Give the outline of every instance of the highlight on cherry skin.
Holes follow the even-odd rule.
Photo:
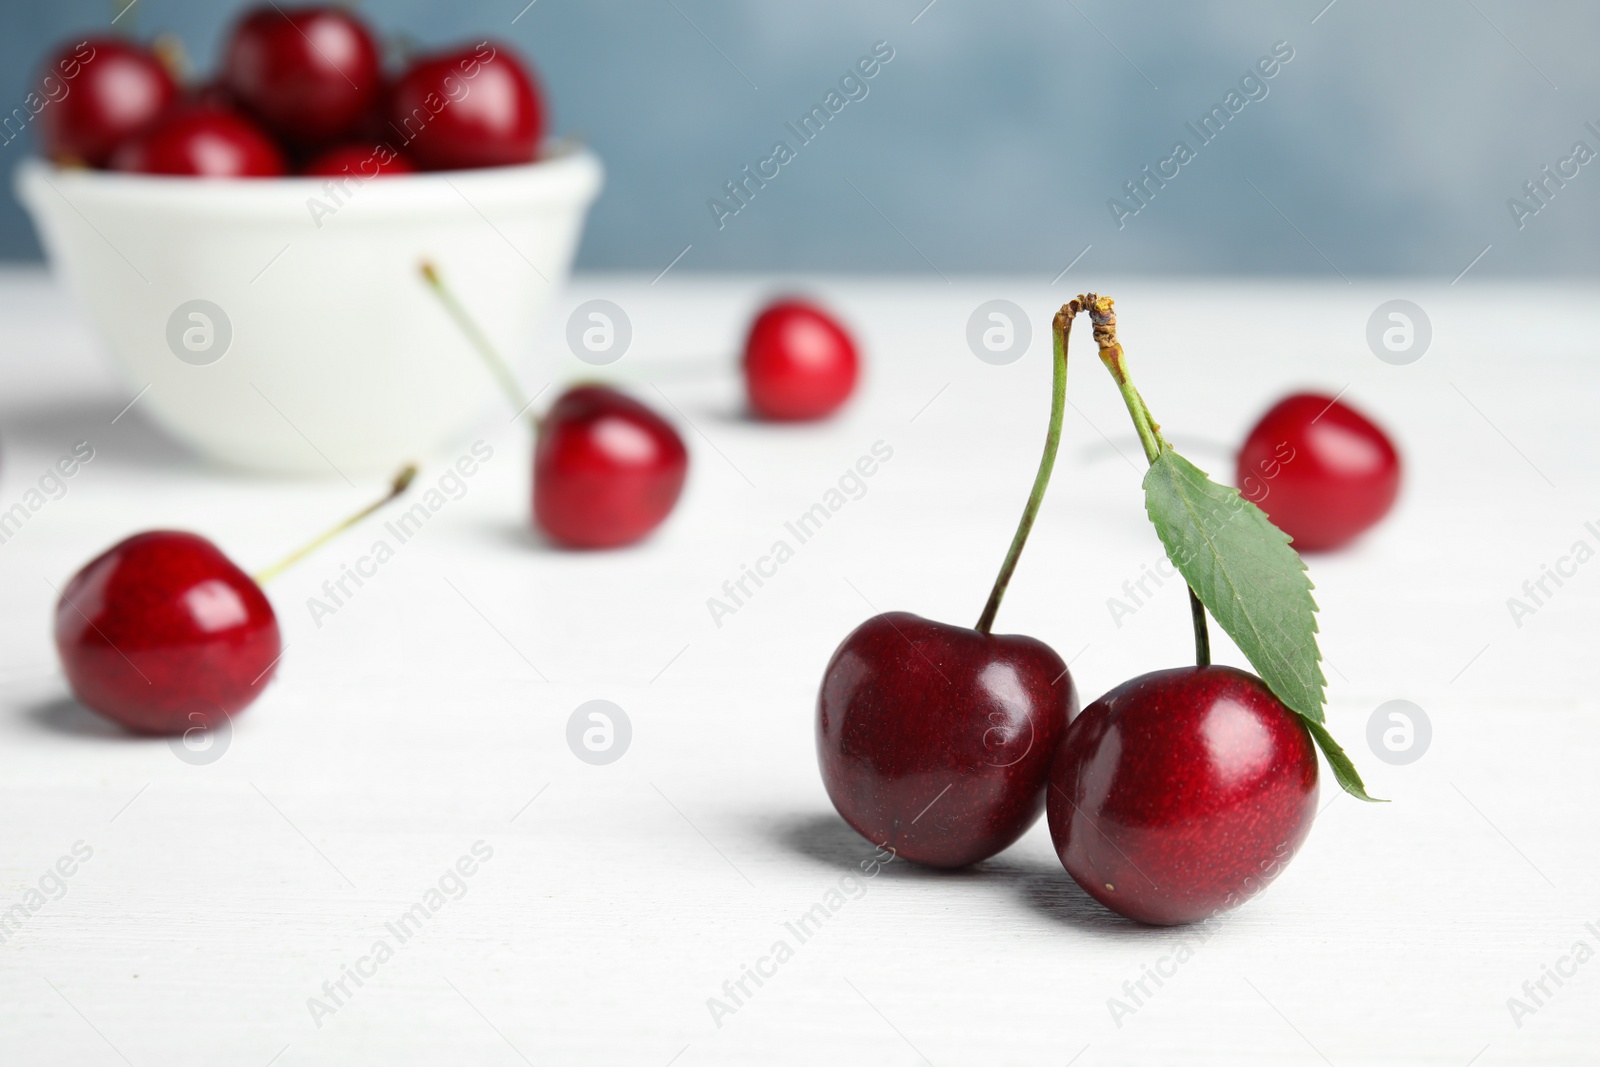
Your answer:
[[[1308,835],[1317,809],[1319,767],[1314,744],[1303,722],[1257,676],[1230,666],[1181,667],[1145,674],[1116,687],[1083,710],[1070,724],[1052,769],[1047,804],[1051,837],[1065,869],[1091,897],[1120,915],[1146,924],[1173,925],[1199,921],[1239,906],[1258,894],[1286,867]]]
[[[1301,551],[1332,550],[1350,542],[1385,516],[1397,498],[1401,477],[1401,458],[1387,434],[1365,415],[1334,397],[1302,392],[1282,399],[1265,413],[1249,433],[1237,459],[1236,482],[1243,496],[1261,508],[1271,521],[1291,537],[1295,548]]]
[[[859,376],[860,359],[854,339],[834,316],[814,302],[786,297],[768,304],[753,320],[747,336],[741,365],[750,409],[757,417],[773,421],[807,421],[821,419],[833,414],[852,395]]]

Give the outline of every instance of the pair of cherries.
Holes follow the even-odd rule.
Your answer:
[[[1057,396],[1045,461],[1016,538],[977,628],[964,628],[897,611],[870,618],[845,638],[828,663],[818,695],[816,734],[822,781],[838,812],[867,840],[913,862],[950,869],[983,861],[1012,845],[1047,811],[1052,840],[1065,868],[1090,895],[1113,911],[1140,922],[1167,925],[1201,921],[1245,902],[1279,874],[1305,840],[1317,809],[1318,767],[1315,746],[1302,722],[1258,676],[1227,666],[1184,667],[1145,674],[1114,688],[1081,712],[1069,668],[1049,646],[1029,636],[992,634],[989,629],[1049,477],[1059,430],[1065,375],[1064,338],[1059,338]],[[1252,431],[1239,457],[1240,485],[1303,548],[1330,548],[1347,541],[1383,515],[1398,489],[1399,461],[1391,442],[1370,420],[1333,399],[1301,394],[1277,404]]]
[[[503,44],[490,42],[418,57],[391,83],[386,77],[374,36],[356,15],[340,7],[283,8],[271,4],[249,11],[236,25],[223,51],[223,72],[215,83],[184,94],[156,52],[116,38],[96,38],[61,49],[46,66],[47,77],[67,78],[69,92],[45,107],[40,120],[47,155],[60,162],[141,173],[233,178],[282,176],[297,162],[302,175],[371,177],[425,170],[458,169],[532,162],[545,129],[545,110],[537,83],[523,62]]]
[[[125,539],[83,567],[63,589],[55,613],[54,636],[67,681],[80,702],[136,733],[164,735],[214,727],[250,705],[270,681],[284,650],[278,620],[258,580],[243,571],[209,540],[187,531],[150,531]],[[589,384],[568,390],[539,423],[535,456],[534,517],[540,527],[558,544],[583,548],[615,547],[642,539],[671,512],[687,476],[687,451],[673,427],[644,405],[614,389]],[[853,391],[859,370],[856,348],[848,333],[823,309],[788,299],[771,305],[756,318],[747,341],[743,366],[750,407],[758,417],[781,421],[819,419],[835,411]],[[411,476],[403,473],[385,501],[403,492]]]

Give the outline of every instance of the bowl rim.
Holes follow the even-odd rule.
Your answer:
[[[342,180],[319,176],[235,179],[135,174],[78,167],[62,167],[34,155],[19,162],[13,184],[16,197],[32,212],[45,211],[50,200],[64,200],[75,209],[141,210],[164,214],[269,217],[288,214],[304,220],[314,200],[335,207],[358,198],[364,213],[412,213],[538,203],[588,202],[597,197],[604,173],[598,157],[586,146],[556,143],[533,163],[463,170],[426,172]]]

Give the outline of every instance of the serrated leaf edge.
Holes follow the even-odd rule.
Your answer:
[[[1326,677],[1318,666],[1323,660],[1319,643],[1312,641],[1316,654],[1312,664],[1312,677],[1308,680],[1285,659],[1280,661],[1285,665],[1286,672],[1295,677],[1307,691],[1316,694],[1318,702],[1312,711],[1291,705],[1291,709],[1309,720],[1320,723],[1326,720],[1321,705],[1325,701]],[[1157,462],[1168,456],[1187,465],[1209,484],[1223,490],[1247,512],[1253,509],[1267,526],[1276,531],[1283,539],[1282,544],[1289,546],[1292,540],[1274,525],[1261,509],[1251,501],[1245,500],[1236,488],[1225,486],[1211,479],[1207,473],[1169,446],[1163,448]],[[1158,468],[1153,462],[1141,482],[1146,495],[1146,511],[1169,558],[1182,573],[1183,568],[1175,557],[1175,547],[1164,535],[1149,509],[1149,479]],[[1216,547],[1187,497],[1180,492],[1178,496],[1210,552],[1213,562],[1218,558]],[[1241,601],[1237,586],[1225,568],[1216,569],[1235,602]],[[1273,645],[1256,626],[1249,615],[1243,617],[1262,648],[1269,648]],[[1306,575],[1308,597],[1315,588],[1303,559],[1295,553],[1300,573]],[[1319,609],[1312,595],[1312,634],[1321,633],[1315,616]]]

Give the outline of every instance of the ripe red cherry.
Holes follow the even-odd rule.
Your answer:
[[[122,145],[112,157],[112,169],[137,173],[222,178],[274,177],[285,174],[285,160],[274,142],[252,122],[230,111],[215,106],[196,105],[177,108],[142,135]]]
[[[287,11],[271,4],[248,12],[236,26],[223,54],[224,82],[238,103],[283,140],[299,144],[319,144],[337,140],[353,132],[367,119],[379,101],[383,84],[379,51],[365,25],[351,13],[338,7],[308,7]]]
[[[650,533],[671,513],[686,479],[688,454],[675,429],[648,407],[615,390],[599,385],[580,385],[569,390],[558,399],[540,422],[534,456],[533,514],[536,525],[557,543],[576,548],[609,548],[634,543]]]
[[[278,624],[272,606],[258,585],[204,538],[186,532],[154,531],[129,537],[86,565],[66,586],[56,608],[54,634],[60,659],[72,690],[84,705],[138,733],[179,734],[196,727],[211,728],[247,707],[269,682],[282,649]]]
[[[389,97],[390,129],[404,141],[397,144],[425,170],[460,169],[528,163],[534,159],[545,127],[543,104],[533,76],[504,43],[487,42],[463,49],[419,57],[396,82]]]
[[[415,173],[418,168],[408,160],[385,145],[363,144],[351,144],[328,149],[306,164],[301,173],[306,176],[352,177],[360,179]]]
[[[1243,495],[1257,504],[1291,538],[1298,551],[1339,548],[1387,514],[1398,493],[1401,474],[1399,455],[1385,433],[1365,416],[1333,398],[1314,394],[1295,394],[1279,402],[1265,414],[1248,435],[1237,461],[1237,481]]]
[[[1318,768],[1313,743],[1303,723],[1255,676],[1228,666],[1176,668],[1143,675],[1114,689],[1082,711],[1068,729],[1050,776],[1048,811],[1052,839],[1065,869],[1092,897],[1119,914],[1144,923],[1168,925],[1199,921],[1246,902],[1280,874],[1307,836],[1317,808]]]
[[[858,376],[859,362],[856,347],[845,329],[825,311],[805,301],[786,299],[767,306],[753,322],[744,350],[743,369],[750,408],[762,418],[781,421],[820,419],[834,412],[852,393]]]
[[[1026,636],[985,634],[898,611],[869,618],[843,641],[827,666],[818,699],[817,744],[822,777],[829,796],[844,819],[870,842],[893,850],[901,858],[936,867],[956,868],[986,859],[1016,841],[1041,816],[1050,764],[1078,706],[1073,683],[1061,658],[1044,643]]]
[[[113,38],[95,38],[65,47],[50,57],[41,75],[40,97],[48,100],[38,116],[45,155],[60,163],[77,163],[102,167],[120,144],[149,127],[176,100],[179,91],[169,73],[155,55],[128,42]]]

